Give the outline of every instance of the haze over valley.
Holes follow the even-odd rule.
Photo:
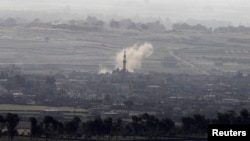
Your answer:
[[[46,139],[57,140],[82,140],[89,139],[94,141],[109,140],[150,140],[154,139],[184,141],[192,140],[203,141],[207,140],[207,128],[209,124],[250,124],[250,115],[248,111],[250,104],[250,19],[248,15],[250,7],[249,1],[245,0],[174,0],[72,0],[2,0],[0,7],[0,140],[10,140],[17,136],[16,140],[38,139],[42,141]]]
[[[118,28],[110,27],[109,23],[101,26],[82,25],[60,24],[53,24],[49,25],[41,22],[41,23],[18,24],[14,26],[2,26],[0,30],[1,49],[0,56],[1,64],[15,64],[27,71],[32,65],[38,68],[43,65],[48,64],[48,72],[56,72],[70,70],[98,72],[102,66],[112,71],[116,66],[116,54],[127,47],[138,46],[148,43],[152,45],[153,51],[148,57],[140,59],[141,65],[135,70],[141,72],[148,72],[152,71],[161,72],[197,74],[203,73],[207,74],[235,72],[239,71],[248,73],[249,69],[245,62],[249,59],[249,48],[248,43],[249,33],[246,27],[241,27],[247,30],[241,31],[239,27],[234,27],[235,31],[224,28],[229,31],[223,31],[223,28],[217,28],[213,30],[208,29],[204,30],[196,29],[187,29],[176,26],[172,30],[160,29],[146,29],[142,30],[138,28],[130,29],[123,27]],[[157,23],[151,23],[157,26]],[[122,59],[120,57],[120,64]],[[166,64],[164,66],[164,60]]]

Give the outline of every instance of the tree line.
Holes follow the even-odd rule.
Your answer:
[[[244,109],[237,113],[234,111],[218,112],[216,118],[212,119],[208,119],[203,115],[199,114],[195,114],[191,116],[182,117],[180,126],[176,125],[172,119],[168,118],[157,118],[156,116],[145,113],[140,115],[135,116],[131,116],[131,120],[114,119],[111,117],[102,119],[104,118],[97,117],[91,120],[83,121],[77,116],[72,119],[68,121],[63,122],[58,120],[51,116],[46,116],[40,121],[33,117],[29,118],[30,124],[30,139],[37,138],[55,139],[61,138],[68,139],[79,139],[83,138],[88,139],[95,139],[100,140],[109,139],[107,140],[122,138],[130,138],[136,140],[136,138],[141,137],[148,139],[156,139],[160,137],[165,138],[173,136],[186,137],[184,136],[206,137],[207,133],[207,126],[210,124],[250,124],[250,114],[248,110]],[[11,141],[17,134],[18,136],[17,127],[18,123],[19,125],[20,117],[16,114],[9,113],[4,116],[0,115],[0,137],[4,136],[8,136]]]

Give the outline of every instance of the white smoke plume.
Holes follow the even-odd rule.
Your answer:
[[[98,74],[101,74],[112,73],[112,70],[105,67],[101,65],[99,65],[99,70]]]
[[[133,72],[141,68],[141,66],[143,59],[148,57],[152,55],[153,51],[153,47],[151,43],[143,43],[145,44],[138,45],[136,44],[130,47],[128,47],[116,53],[115,60],[115,69],[120,68],[118,69],[122,69],[123,68],[124,50],[126,51],[126,59],[127,63],[126,64],[126,68],[129,72]],[[99,69],[99,74],[104,73],[109,73],[113,72],[111,70],[106,68],[102,66],[99,66],[100,70]]]
[[[153,52],[153,48],[152,44],[148,43],[143,43],[145,44],[138,45],[136,44],[131,47],[128,47],[121,51],[117,53],[115,58],[116,64],[116,68],[122,69],[123,66],[124,50],[126,51],[126,56],[127,62],[126,67],[129,72],[134,72],[136,70],[141,68],[142,60],[145,58],[149,57]]]

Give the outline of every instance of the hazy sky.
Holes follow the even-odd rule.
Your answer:
[[[169,18],[172,20],[185,20],[189,19],[206,20],[215,20],[230,21],[234,23],[241,24],[250,24],[250,16],[248,15],[250,12],[250,0],[0,0],[1,4],[0,5],[0,10],[19,10],[46,11],[46,12],[51,11],[53,12],[58,11],[64,11],[74,13],[78,12],[80,13],[113,14],[124,16],[131,16],[154,17]]]

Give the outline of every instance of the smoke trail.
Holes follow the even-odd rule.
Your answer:
[[[130,47],[128,47],[123,50],[120,51],[116,53],[115,58],[114,56],[115,62],[115,69],[119,68],[121,70],[123,66],[124,52],[125,49],[126,52],[126,58],[127,60],[126,67],[129,72],[133,72],[141,68],[142,60],[145,58],[149,57],[153,52],[153,47],[151,43],[143,43],[145,44],[138,45],[136,44]],[[99,65],[99,74],[108,73],[112,73],[112,70],[109,69]]]
[[[128,47],[124,50],[126,50],[127,62],[127,69],[129,72],[133,72],[137,69],[139,69],[141,68],[141,64],[143,59],[149,57],[153,52],[153,48],[152,44],[148,43],[143,43],[145,44],[139,45],[135,44],[135,45],[131,47]],[[124,53],[123,50],[117,53],[115,58],[116,68],[122,69],[123,65],[123,57]]]

